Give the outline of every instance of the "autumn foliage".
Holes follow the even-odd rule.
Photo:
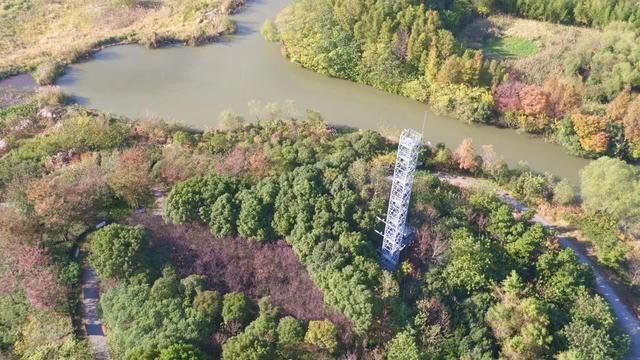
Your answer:
[[[638,157],[640,157],[640,96],[638,96],[630,103],[626,111],[623,121],[625,132],[625,138],[629,140],[633,144],[635,149],[639,152]]]
[[[3,248],[3,255],[11,270],[6,272],[0,276],[0,293],[10,293],[19,288],[24,289],[25,296],[31,305],[35,308],[41,310],[50,310],[55,307],[63,296],[64,290],[58,281],[46,250],[39,246],[22,244],[6,244]]]
[[[572,121],[582,147],[586,150],[600,153],[606,151],[608,146],[608,135],[606,129],[607,125],[607,121],[605,118],[595,115],[589,115],[577,114],[572,117]]]
[[[454,153],[454,157],[457,162],[460,169],[464,170],[473,171],[477,169],[479,165],[473,145],[472,140],[466,137],[459,146]]]
[[[519,94],[519,99],[522,106],[522,111],[529,116],[539,116],[547,114],[549,105],[549,94],[542,87],[535,85],[528,85],[523,87]]]
[[[99,168],[92,165],[73,168],[61,173],[56,173],[31,181],[27,186],[27,198],[32,205],[34,214],[48,229],[65,234],[69,231],[69,224],[75,223],[88,224],[96,219],[99,208],[99,204],[108,191],[103,171]]]
[[[143,149],[139,147],[136,147],[126,150],[116,155],[116,163],[112,171],[108,177],[108,182],[115,194],[124,200],[133,208],[137,208],[148,202],[152,196],[151,192],[151,188],[153,181],[149,175],[150,161],[149,157]]]
[[[513,80],[509,80],[498,85],[494,93],[494,99],[497,110],[501,112],[512,112],[521,110],[522,106],[520,100],[520,91],[524,88],[524,84],[518,81]]]

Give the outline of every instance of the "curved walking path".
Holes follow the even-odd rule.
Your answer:
[[[608,280],[599,268],[573,240],[567,237],[559,235],[558,238],[562,247],[571,249],[577,256],[580,262],[588,265],[595,274],[596,288],[599,293],[609,304],[618,320],[619,324],[623,330],[630,338],[630,349],[625,359],[640,359],[640,321],[618,295]],[[445,174],[437,174],[438,178],[455,186],[463,188],[470,188],[477,187],[484,180],[463,176],[452,176]],[[497,195],[503,202],[520,212],[527,210],[526,206],[505,192],[503,191],[498,191]],[[532,221],[539,223],[545,227],[553,227],[553,225],[537,212]]]
[[[86,254],[82,254],[83,259],[82,266],[81,286],[82,288],[82,323],[85,334],[90,346],[93,350],[97,360],[108,360],[109,358],[107,339],[103,331],[102,323],[99,314],[99,298],[100,294],[98,277],[94,269],[88,263],[86,259]]]

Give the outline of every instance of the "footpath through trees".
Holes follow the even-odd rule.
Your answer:
[[[561,246],[572,250],[577,256],[580,262],[588,265],[594,272],[597,290],[604,299],[608,302],[617,318],[620,325],[624,332],[629,336],[630,342],[629,352],[626,359],[640,359],[640,322],[631,310],[618,295],[614,289],[614,287],[604,275],[599,267],[590,259],[582,248],[578,246],[573,239],[560,232],[558,236]],[[439,179],[461,188],[478,188],[484,180],[465,176],[452,176],[447,174],[439,173],[437,175]],[[522,213],[527,210],[526,206],[504,191],[498,191],[497,196],[506,204],[510,206],[515,210]],[[532,220],[548,228],[553,228],[552,223],[545,219],[540,213],[536,212]]]
[[[100,294],[98,277],[94,269],[88,263],[85,252],[80,255],[83,257],[81,282],[82,292],[82,321],[84,332],[89,343],[95,354],[96,360],[108,360],[109,358],[107,339],[104,333],[101,320],[99,314],[99,308]]]

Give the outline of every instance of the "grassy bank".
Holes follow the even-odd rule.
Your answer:
[[[0,3],[0,69],[0,78],[42,67],[35,72],[38,81],[46,85],[61,73],[61,66],[77,61],[105,45],[123,42],[130,43],[140,43],[153,48],[168,42],[180,42],[195,45],[210,41],[217,36],[234,30],[234,25],[228,15],[243,4],[245,0],[167,0],[153,1],[131,0],[74,0],[59,2],[40,0],[8,0]]]

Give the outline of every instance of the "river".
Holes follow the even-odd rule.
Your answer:
[[[249,5],[234,16],[238,26],[237,34],[210,45],[199,47],[175,46],[154,50],[135,45],[110,47],[97,53],[91,60],[70,66],[57,84],[76,97],[81,104],[103,110],[134,117],[154,115],[197,128],[215,127],[219,112],[229,109],[250,118],[248,103],[254,99],[263,103],[292,101],[300,110],[309,108],[319,111],[327,122],[354,127],[375,129],[412,127],[421,131],[426,112],[425,138],[433,143],[442,142],[453,148],[465,138],[472,138],[477,150],[484,144],[493,144],[497,152],[512,166],[523,160],[536,170],[549,172],[577,183],[579,170],[589,161],[568,155],[561,147],[512,130],[463,123],[452,118],[438,115],[419,102],[340,79],[330,78],[304,69],[283,57],[277,44],[265,42],[260,33],[260,28],[265,18],[273,18],[290,0],[250,0]]]

